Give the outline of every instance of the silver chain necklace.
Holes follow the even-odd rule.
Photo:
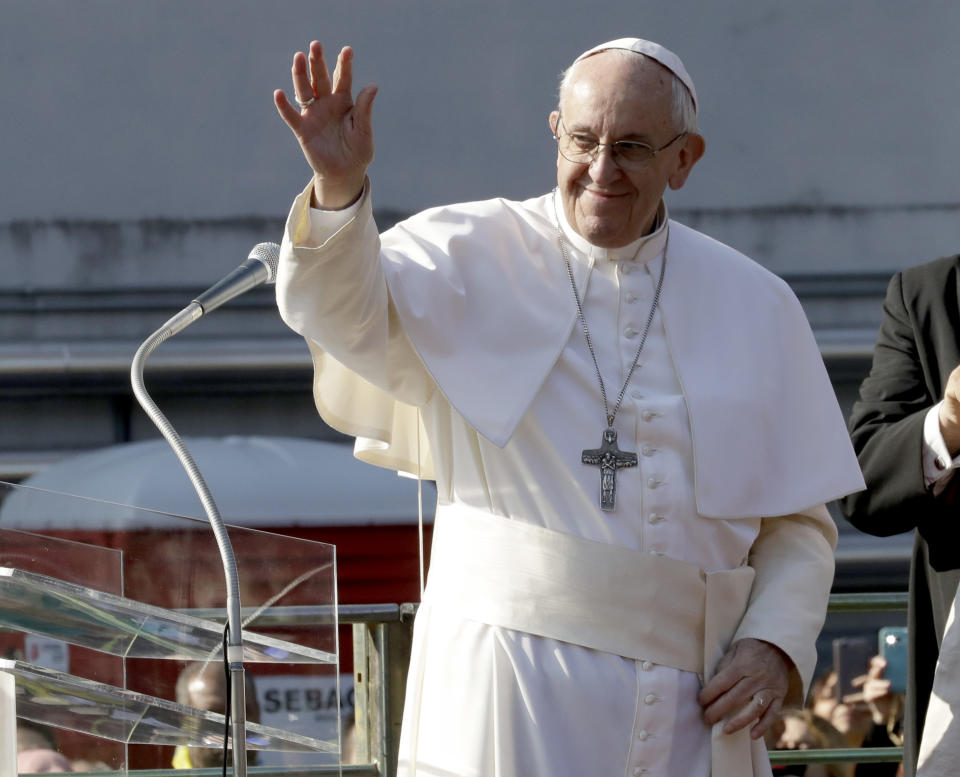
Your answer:
[[[604,382],[583,310],[582,302],[576,283],[557,209],[555,190],[554,200],[557,234],[585,340],[594,366],[603,402],[607,425],[603,433],[601,448],[582,450],[582,463],[600,467],[601,482],[600,509],[607,512],[614,511],[616,498],[616,470],[638,465],[637,453],[619,450],[614,423],[628,385],[638,365],[660,299],[666,267],[669,232],[664,247],[662,264],[654,296],[638,348],[619,393],[614,407],[611,413]]]

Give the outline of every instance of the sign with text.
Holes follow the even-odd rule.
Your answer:
[[[65,673],[69,672],[69,647],[66,642],[32,634],[25,634],[24,641],[24,647],[25,657],[28,662],[49,669]]]
[[[337,742],[337,722],[338,702],[336,675],[266,675],[254,678],[260,710],[260,723],[330,741]],[[261,751],[258,755],[258,765],[312,765],[317,763],[317,756],[306,754],[293,754]],[[352,721],[354,713],[353,674],[340,674],[339,703],[340,720],[345,722]],[[329,755],[324,760],[329,763]]]

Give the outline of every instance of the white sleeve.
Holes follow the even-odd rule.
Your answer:
[[[815,643],[823,624],[834,574],[834,550],[837,539],[836,527],[825,505],[818,505],[799,513],[762,519],[761,527],[750,551],[749,562],[756,572],[749,603],[733,640],[753,638],[770,642],[785,652],[795,664],[786,701],[801,703],[812,678],[817,658]]]
[[[370,384],[393,398],[412,406],[422,405],[432,394],[433,382],[402,328],[390,297],[379,256],[380,242],[370,203],[369,182],[359,200],[344,210],[326,211],[309,208],[312,183],[295,200],[288,218],[281,248],[276,287],[278,305],[282,318],[294,330],[306,338],[314,355],[316,370],[315,388],[325,363],[332,359]]]
[[[960,455],[952,459],[942,435],[939,423],[939,410],[943,400],[928,410],[925,417],[923,430],[924,440],[922,455],[922,462],[925,485],[931,490],[936,497],[946,486],[955,469],[960,465]]]
[[[367,187],[366,184],[360,197],[353,203],[342,209],[332,210],[321,209],[310,207],[309,212],[310,230],[301,244],[305,247],[319,247],[325,243],[341,229],[349,224],[360,213],[362,204],[367,195]]]

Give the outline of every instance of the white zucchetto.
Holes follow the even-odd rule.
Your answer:
[[[692,79],[681,60],[676,54],[657,43],[639,38],[621,38],[598,45],[582,53],[574,60],[574,64],[593,55],[607,50],[618,49],[631,51],[635,53],[642,54],[656,61],[675,75],[687,88],[693,101],[694,111],[698,110],[698,102],[695,88]]]

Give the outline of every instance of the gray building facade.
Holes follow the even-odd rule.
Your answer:
[[[671,215],[747,253],[791,282],[808,312],[845,411],[868,365],[886,282],[894,271],[960,249],[954,139],[960,119],[949,55],[960,20],[960,5],[927,0],[906,6],[887,0],[785,2],[662,0],[598,3],[413,0],[290,0],[280,3],[173,0],[1,0],[0,65],[0,477],[17,480],[73,452],[158,435],[132,398],[127,372],[138,343],[197,294],[244,259],[255,242],[279,241],[287,207],[309,176],[300,152],[272,105],[273,88],[289,89],[290,56],[316,37],[326,44],[331,62],[341,44],[355,46],[358,87],[373,81],[381,87],[374,109],[377,155],[370,172],[380,226],[433,204],[498,196],[528,198],[553,187],[555,148],[545,118],[555,104],[557,75],[578,52],[602,40],[634,34],[657,40],[681,54],[698,87],[707,153],[684,189],[670,194]],[[148,365],[147,385],[179,431],[186,435],[266,434],[338,438],[313,411],[307,349],[278,319],[270,290],[261,288],[228,305],[158,350]]]

